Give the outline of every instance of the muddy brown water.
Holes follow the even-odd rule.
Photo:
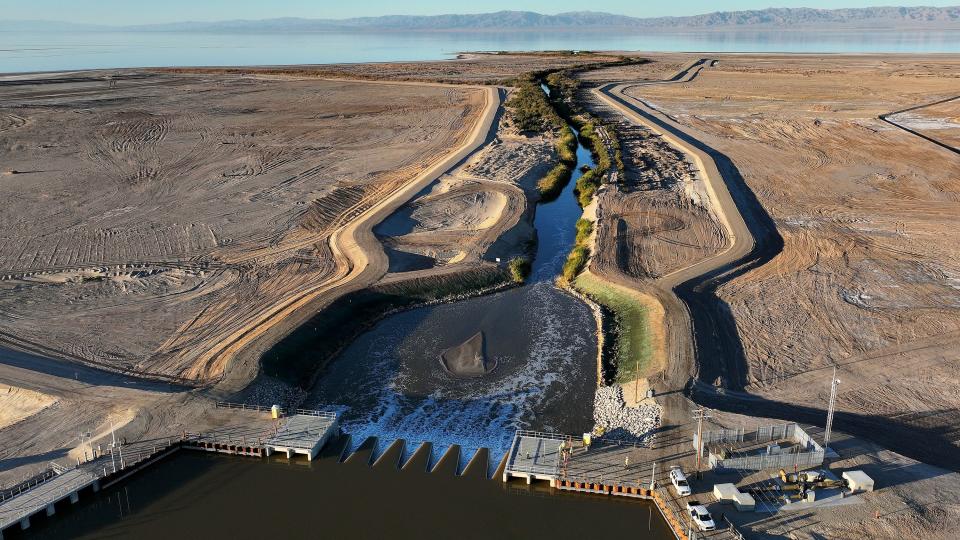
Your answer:
[[[36,517],[29,531],[8,531],[5,538],[68,539],[134,538],[143,540],[181,538],[241,539],[256,538],[414,539],[427,538],[600,538],[628,534],[631,538],[657,540],[673,538],[657,509],[647,501],[568,493],[550,494],[550,488],[471,477],[367,465],[361,460],[339,464],[334,456],[308,463],[304,460],[238,458],[184,451],[137,474],[129,480],[94,497],[84,492],[78,505],[58,505],[55,517]]]

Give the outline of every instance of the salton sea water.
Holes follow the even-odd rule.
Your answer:
[[[309,32],[268,33],[86,32],[0,32],[0,73],[104,68],[213,65],[232,66],[435,60],[450,58],[460,51],[527,50],[605,50],[748,52],[888,52],[893,53],[960,52],[960,31],[941,30],[927,31],[785,31],[711,31],[665,32],[541,32],[523,31],[490,33],[480,32]]]

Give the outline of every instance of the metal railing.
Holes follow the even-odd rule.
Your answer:
[[[97,480],[99,477],[95,472],[91,472],[86,475],[72,480],[65,485],[58,488],[53,491],[46,491],[40,493],[35,489],[29,490],[5,502],[4,506],[0,506],[0,513],[12,514],[12,516],[0,515],[0,530],[11,524],[17,522],[48,505],[64,498]],[[5,508],[14,503],[18,508],[11,509]]]
[[[28,490],[33,488],[58,475],[53,469],[48,469],[42,472],[16,484],[10,487],[0,489],[0,503],[17,496]]]
[[[516,437],[522,436],[539,438],[551,440],[571,441],[575,442],[582,441],[582,436],[575,436],[567,434],[552,432],[542,432],[523,430],[516,430]],[[649,448],[649,442],[635,442],[603,437],[604,436],[591,436],[591,445],[603,445],[626,446],[637,448]]]
[[[272,410],[272,406],[254,405],[219,401],[214,405],[218,408],[270,413]],[[298,408],[292,409],[280,407],[279,412],[284,415],[304,415],[336,419],[338,415],[334,412]]]
[[[219,401],[215,403],[216,408],[243,410],[258,412],[271,412],[273,406],[263,406]],[[283,410],[281,407],[281,413]]]
[[[579,439],[565,434],[550,432],[542,432],[523,430],[516,430],[516,437],[528,437],[545,439],[550,440],[558,440],[563,441]]]

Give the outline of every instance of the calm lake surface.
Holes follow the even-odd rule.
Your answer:
[[[756,52],[960,52],[960,31],[891,32],[838,31],[818,32],[788,31],[641,33],[602,32],[516,32],[494,33],[466,32],[373,32],[353,33],[331,32],[295,33],[62,32],[54,33],[20,32],[0,32],[0,72],[14,72],[155,66],[303,64],[446,59],[461,51],[574,49],[593,50]]]

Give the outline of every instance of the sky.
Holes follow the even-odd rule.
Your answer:
[[[922,5],[945,6],[960,4],[960,0],[941,2],[934,0],[780,0],[725,0],[677,0],[657,3],[656,8],[634,0],[593,0],[586,3],[580,0],[487,0],[482,3],[469,4],[444,0],[357,0],[350,2],[339,0],[170,0],[157,1],[127,0],[0,0],[0,17],[9,20],[45,20],[116,25],[160,23],[167,22],[273,18],[277,17],[340,18],[394,14],[427,15],[453,13],[488,12],[503,10],[526,10],[549,14],[586,9],[640,17],[701,14],[716,11],[727,11],[776,7],[803,7],[826,8],[867,7],[873,5],[896,5],[901,6]]]

